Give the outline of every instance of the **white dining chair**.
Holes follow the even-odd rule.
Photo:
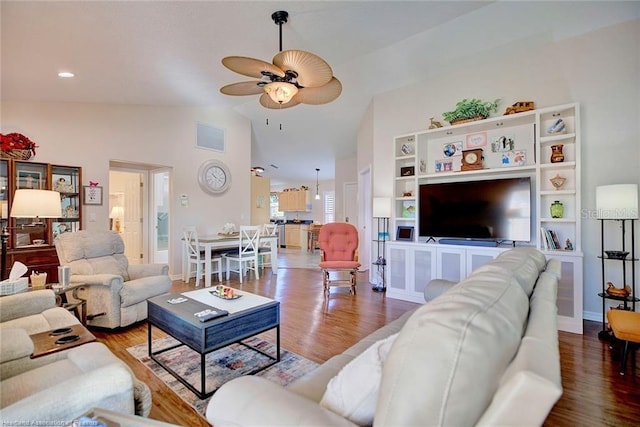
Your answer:
[[[261,241],[259,248],[259,266],[262,270],[266,264],[271,261],[271,242],[267,241]],[[267,236],[272,237],[277,236],[277,224],[271,223],[265,223],[262,227],[262,233],[261,237]]]
[[[195,277],[195,286],[199,288],[200,278],[204,277],[206,259],[205,258],[205,254],[199,243],[197,230],[195,226],[185,226],[183,229],[183,240],[185,245],[188,261],[186,264],[186,272],[184,275],[183,279],[185,283],[189,283],[192,272],[192,267],[194,264],[196,268]],[[222,256],[212,254],[211,261],[212,273],[217,273],[219,282],[222,282]]]
[[[259,226],[240,226],[239,233],[239,245],[237,251],[229,252],[225,253],[226,263],[226,279],[229,280],[231,272],[238,272],[240,283],[242,283],[244,274],[248,270],[254,270],[256,279],[259,279],[259,265],[258,261],[261,227]],[[232,269],[231,262],[237,263],[237,269]]]

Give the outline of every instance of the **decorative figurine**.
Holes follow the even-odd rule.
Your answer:
[[[565,244],[565,250],[571,251],[573,250],[573,246],[571,241],[567,237]]]
[[[563,146],[563,144],[555,144],[550,147],[552,151],[552,153],[550,158],[550,162],[553,163],[559,163],[564,161]]]
[[[549,179],[553,186],[556,190],[560,190],[566,181],[566,178],[563,177],[558,174],[555,175],[555,176]]]
[[[534,102],[532,101],[520,101],[515,103],[511,106],[506,108],[504,115],[506,115],[533,110],[534,108]]]
[[[565,129],[565,124],[563,120],[559,118],[551,125],[547,128],[547,133],[550,134],[555,134],[563,132]]]
[[[438,121],[433,119],[435,118],[431,117],[430,120],[430,124],[428,128],[429,129],[441,128],[443,125]]]

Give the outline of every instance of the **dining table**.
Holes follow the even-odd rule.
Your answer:
[[[205,255],[205,287],[211,287],[212,268],[211,264],[212,252],[217,251],[221,251],[235,249],[239,249],[239,241],[240,237],[238,233],[234,233],[230,235],[221,233],[214,235],[205,235],[198,238],[199,244]],[[277,257],[278,253],[278,236],[265,234],[260,236],[259,241],[260,246],[264,243],[268,243],[270,250],[270,257],[272,273],[277,275],[278,265]],[[188,260],[188,251],[186,242],[183,241],[182,267],[183,277],[186,273]]]

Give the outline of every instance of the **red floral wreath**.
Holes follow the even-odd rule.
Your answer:
[[[0,149],[3,151],[8,152],[15,149],[19,149],[30,150],[35,157],[37,145],[27,137],[22,134],[18,133],[10,133],[5,135],[0,133]]]

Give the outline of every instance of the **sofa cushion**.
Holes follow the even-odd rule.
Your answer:
[[[394,334],[373,344],[361,354],[346,365],[342,369],[329,383],[320,405],[342,416],[359,425],[372,425],[378,399],[379,389],[382,378],[382,366],[398,334]]]
[[[17,359],[30,356],[33,352],[34,347],[33,343],[26,330],[19,328],[0,328],[0,363],[3,363]]]
[[[62,233],[56,237],[56,248],[60,255],[60,263],[65,264],[78,260],[89,258],[95,258],[107,256],[111,256],[115,254],[124,254],[124,245],[123,241],[117,233],[109,231],[94,231],[82,230],[69,235]]]
[[[500,424],[509,425],[526,425],[538,425],[542,425],[549,412],[562,393],[559,350],[557,344],[557,307],[553,297],[557,292],[557,278],[554,274],[543,272],[536,283],[536,291],[530,301],[530,314],[525,333],[515,358],[505,371],[500,381],[500,387],[478,424],[487,426]]]
[[[70,326],[80,323],[78,319],[66,309],[59,307],[54,307],[43,311],[41,314],[31,315],[7,321],[0,324],[0,328],[18,328],[26,330],[28,334],[33,334],[43,332],[57,328]]]
[[[170,287],[170,278],[167,276],[161,277],[155,276],[151,276],[125,282],[120,292],[121,301],[120,302],[121,307],[127,307],[138,303],[168,291]],[[168,282],[169,286],[165,286]]]
[[[128,266],[128,262],[125,256],[121,254],[88,259],[82,259],[71,262],[68,264],[71,268],[72,275],[86,275],[109,274],[123,277],[124,282],[130,279],[127,270]]]
[[[546,258],[542,253],[534,248],[528,247],[519,247],[501,253],[496,259],[487,264],[476,269],[473,274],[480,273],[487,270],[501,270],[506,273],[513,275],[528,297],[532,294],[538,275],[545,269],[546,263]]]
[[[517,352],[528,314],[528,297],[512,276],[499,271],[486,270],[469,277],[444,294],[418,309],[409,319],[397,338],[383,368],[383,377],[375,420],[375,425],[474,425],[487,407],[497,389],[503,373]],[[415,383],[422,384],[419,394],[415,390]]]
[[[337,375],[342,368],[376,342],[400,331],[408,319],[415,310],[412,309],[393,321],[373,332],[340,354],[334,356],[324,363],[312,371],[288,385],[287,388],[292,391],[316,402],[320,402],[326,389],[327,385],[332,378]]]

